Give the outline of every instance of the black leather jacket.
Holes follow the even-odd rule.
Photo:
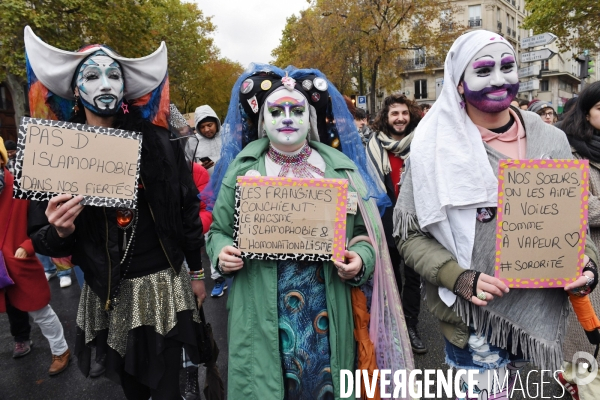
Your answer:
[[[202,268],[201,251],[204,241],[199,213],[200,202],[191,171],[186,162],[181,141],[169,141],[169,131],[151,124],[153,131],[145,132],[142,147],[141,180],[146,190],[146,196],[156,225],[156,229],[160,242],[171,268],[179,272],[185,258],[191,270],[198,270]],[[73,263],[80,266],[84,273],[86,282],[97,295],[109,305],[119,284],[121,272],[116,208],[86,206],[75,221],[76,231],[67,238],[60,238],[45,216],[47,202],[37,202],[31,201],[29,213],[29,233],[36,252],[53,257],[63,257],[71,255]],[[151,162],[160,162],[165,171],[172,171],[166,178],[166,184],[156,180],[145,171],[144,165]],[[147,135],[157,135],[153,145],[162,153],[162,160],[156,160],[145,151]],[[160,223],[165,214],[165,203],[178,210],[181,217],[167,223]]]

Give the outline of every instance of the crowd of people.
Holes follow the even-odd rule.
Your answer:
[[[478,387],[463,379],[460,387],[474,391],[479,399],[507,399],[518,372],[529,362],[545,370],[565,370],[559,377],[575,400],[593,398],[599,382],[577,387],[571,362],[576,351],[597,352],[600,335],[587,335],[569,308],[569,295],[588,296],[596,312],[600,311],[597,270],[600,223],[600,81],[586,87],[560,120],[549,102],[516,100],[519,85],[516,52],[501,35],[481,30],[467,33],[455,40],[445,60],[443,89],[435,104],[420,104],[400,94],[388,95],[372,121],[317,70],[253,64],[237,79],[224,122],[208,104],[196,107],[193,128],[169,100],[166,44],[149,56],[126,59],[105,45],[89,45],[73,52],[55,48],[42,41],[28,26],[25,31],[30,108],[34,117],[143,133],[136,209],[82,205],[82,195],[59,194],[46,201],[13,199],[17,143],[0,140],[0,311],[8,314],[16,359],[31,352],[30,315],[48,341],[53,358],[48,373],[53,376],[67,369],[71,356],[62,325],[50,305],[49,280],[58,274],[61,288],[71,285],[72,268],[81,287],[74,355],[84,376],[105,376],[120,384],[126,399],[180,400],[179,371],[186,368],[186,400],[199,399],[198,366],[205,358],[202,305],[207,297],[201,251],[205,246],[215,284],[210,296],[218,298],[228,291],[228,398],[341,399],[340,370],[414,369],[414,356],[428,352],[418,330],[421,301],[438,320],[445,347],[445,361],[451,368],[477,370]],[[494,276],[499,159],[586,159],[590,164],[589,229],[582,275],[562,289],[510,289]],[[343,260],[246,258],[235,245],[236,183],[239,176],[255,176],[347,180],[356,202],[346,215],[346,247]],[[371,323],[359,324],[359,309],[366,313]]]

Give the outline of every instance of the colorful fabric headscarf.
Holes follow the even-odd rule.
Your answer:
[[[290,66],[283,70],[272,65],[252,63],[238,79],[232,90],[228,112],[222,128],[222,142],[221,157],[215,167],[210,183],[202,194],[203,199],[211,210],[218,195],[221,183],[228,167],[245,145],[258,137],[257,127],[260,108],[266,97],[259,92],[261,84],[265,81],[262,91],[269,93],[284,84],[280,81],[287,75],[296,81],[296,87],[300,86],[303,92],[317,113],[317,119],[325,121],[328,114],[332,115],[342,152],[356,164],[366,186],[365,200],[375,198],[380,209],[391,206],[391,202],[385,191],[381,190],[367,172],[365,151],[351,115],[343,97],[331,82],[329,82],[323,73],[315,69],[300,69]],[[318,125],[320,137],[330,134],[326,125]],[[248,102],[254,97],[256,105]],[[311,82],[311,86],[303,84],[307,80]]]
[[[169,84],[167,72],[167,50],[164,41],[154,53],[140,58],[124,58],[107,46],[95,44],[86,46],[75,52],[58,49],[45,43],[27,26],[24,33],[29,94],[30,113],[33,118],[68,121],[73,115],[74,97],[72,85],[73,78],[80,64],[91,55],[101,50],[120,64],[125,82],[124,97],[130,105],[139,107],[143,118],[168,129],[169,103]]]

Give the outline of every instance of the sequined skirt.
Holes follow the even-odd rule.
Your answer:
[[[178,275],[171,267],[152,274],[137,278],[121,280],[119,291],[110,311],[104,311],[104,302],[85,283],[82,290],[77,317],[78,333],[76,347],[80,369],[86,376],[89,372],[92,346],[96,348],[97,357],[106,356],[107,376],[111,377],[109,371],[111,366],[114,378],[124,369],[152,388],[152,382],[160,378],[161,364],[161,353],[165,346],[180,343],[192,357],[192,362],[198,355],[196,340],[200,321],[189,276],[183,267]]]

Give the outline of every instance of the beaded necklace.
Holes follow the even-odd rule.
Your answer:
[[[133,213],[133,221],[129,223],[126,227],[122,227],[118,224],[119,228],[123,230],[124,240],[123,244],[124,246],[124,252],[122,257],[120,261],[120,265],[123,269],[122,270],[120,279],[117,287],[115,290],[115,295],[112,297],[117,301],[123,279],[125,279],[132,260],[135,244],[135,239],[136,229],[138,221],[138,212],[131,210]],[[126,233],[129,228],[131,228],[131,235],[128,241],[126,241]],[[110,298],[107,303],[107,310],[111,303]]]
[[[283,177],[287,176],[291,172],[295,178],[312,178],[314,177],[313,173],[321,177],[324,177],[324,172],[315,166],[307,162],[312,152],[312,148],[306,144],[303,147],[298,154],[290,155],[283,154],[277,150],[270,144],[267,155],[273,162],[282,167],[278,175],[278,176]]]

